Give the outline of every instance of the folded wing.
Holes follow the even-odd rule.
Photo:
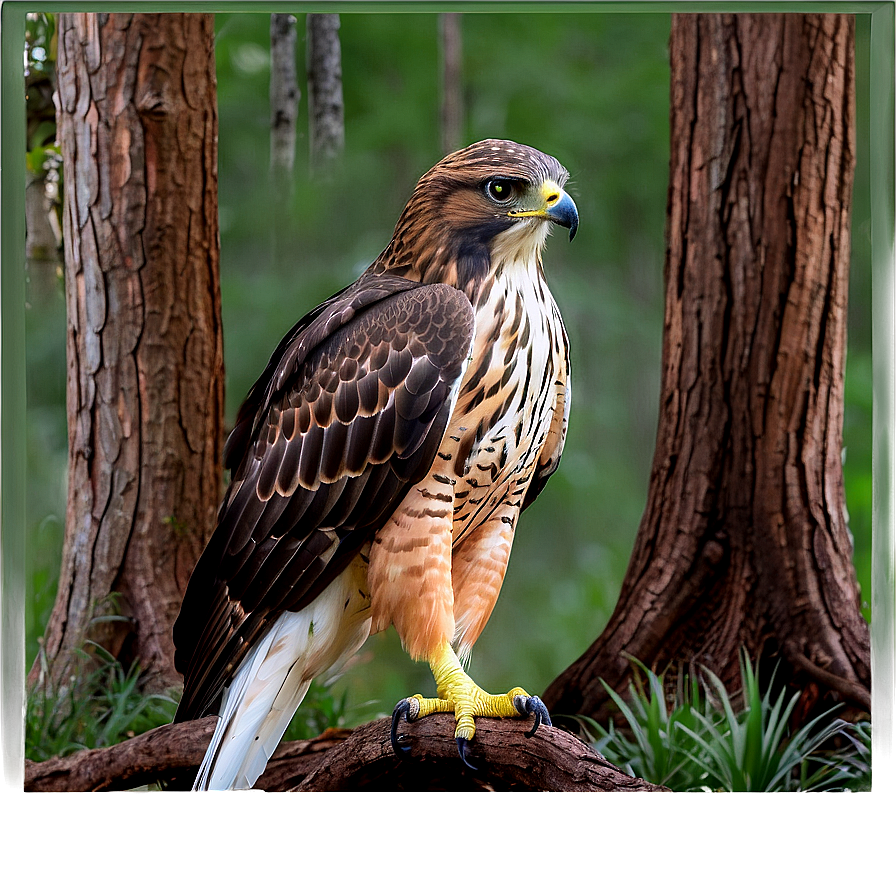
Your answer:
[[[234,475],[219,513],[218,525],[191,578],[174,631],[176,668],[184,674],[185,690],[175,720],[198,717],[215,710],[219,695],[246,654],[282,611],[304,608],[339,574],[394,510],[411,486],[428,472],[447,425],[472,344],[473,313],[466,295],[441,283],[425,286],[392,276],[363,279],[306,316],[281,343],[244,404],[225,450],[225,461]]]

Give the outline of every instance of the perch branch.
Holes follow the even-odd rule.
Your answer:
[[[629,777],[566,731],[542,727],[533,739],[525,737],[529,723],[479,719],[471,757],[477,772],[465,768],[458,757],[453,735],[454,720],[446,715],[433,715],[401,729],[410,750],[407,758],[399,759],[391,751],[388,720],[375,720],[354,730],[330,729],[313,740],[281,743],[256,786],[266,791],[413,790],[657,791],[666,789]],[[129,789],[160,780],[180,787],[190,785],[214,730],[215,718],[208,718],[157,728],[124,743],[41,762],[26,761],[25,791],[92,791]]]

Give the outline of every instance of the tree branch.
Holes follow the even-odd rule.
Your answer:
[[[81,792],[125,790],[156,782],[165,772],[173,778],[180,772],[184,775],[197,769],[213,732],[216,720],[213,716],[176,725],[165,725],[129,740],[109,747],[82,751],[69,756],[53,758],[44,762],[25,761],[25,791],[52,791]]]
[[[354,730],[330,729],[313,740],[281,743],[256,786],[267,791],[407,790],[564,791],[661,791],[666,789],[626,775],[570,734],[556,728],[541,728],[533,738],[526,738],[529,722],[479,719],[471,753],[475,773],[460,763],[454,739],[454,720],[447,715],[434,715],[400,729],[410,753],[401,760],[391,750],[388,719],[372,721]],[[124,790],[161,780],[173,787],[189,787],[210,739],[216,719],[209,717],[195,721],[163,726],[124,743],[39,763],[26,760],[25,791],[89,791]]]

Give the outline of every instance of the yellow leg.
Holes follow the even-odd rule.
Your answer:
[[[397,734],[398,721],[403,717],[408,722],[439,712],[453,712],[456,720],[455,736],[461,757],[467,765],[466,745],[475,735],[475,716],[494,718],[515,718],[535,716],[534,726],[527,736],[532,736],[542,722],[550,727],[551,723],[546,707],[538,697],[532,697],[522,688],[514,688],[505,694],[493,695],[482,690],[464,671],[455,653],[448,643],[444,643],[429,660],[439,698],[425,698],[418,694],[399,703],[393,712],[392,723],[392,743],[396,753],[406,752],[408,748],[399,746]]]

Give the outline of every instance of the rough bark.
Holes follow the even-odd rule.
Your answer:
[[[628,776],[571,735],[558,729],[541,728],[533,739],[525,736],[529,723],[478,719],[473,754],[478,772],[463,767],[453,738],[454,720],[445,714],[423,719],[401,730],[412,750],[408,759],[397,759],[389,741],[390,720],[373,721],[354,730],[330,729],[314,740],[282,743],[272,757],[256,788],[268,791],[411,790],[487,790],[657,792],[667,789]],[[209,717],[189,722],[163,726],[124,743],[39,763],[26,761],[25,791],[90,791],[127,789],[162,781],[189,788],[212,735],[216,719]]]
[[[463,119],[462,65],[462,37],[460,13],[443,13],[438,16],[439,25],[440,69],[441,76],[440,93],[440,115],[442,146],[444,156],[462,147]]]
[[[804,689],[803,713],[813,712],[821,700],[841,699],[865,711],[871,708],[869,631],[862,617],[845,515],[841,455],[850,211],[854,153],[853,16],[844,15],[673,15],[671,43],[671,172],[667,220],[666,301],[660,417],[647,505],[615,612],[599,639],[543,695],[552,712],[606,716],[610,708],[600,678],[624,694],[631,672],[630,655],[659,671],[681,664],[706,664],[736,691],[739,647],[784,660],[776,680]]]
[[[25,759],[24,790],[34,792],[86,792],[124,790],[156,783],[163,773],[175,778],[181,772],[185,778],[192,772],[193,778],[217,723],[217,717],[206,717],[186,724],[165,725],[110,747],[79,751],[71,755],[38,762]]]
[[[270,163],[274,174],[291,177],[294,167],[298,110],[301,93],[298,85],[296,65],[296,18],[288,14],[272,14],[270,25],[271,53],[271,69],[269,98],[271,111],[271,148]]]
[[[325,173],[341,157],[344,145],[344,110],[342,84],[341,51],[339,35],[340,19],[338,14],[307,14],[307,71],[310,147],[310,166],[313,173]]]
[[[212,15],[63,14],[59,16],[59,130],[64,159],[64,218],[68,346],[69,478],[64,552],[57,599],[30,681],[67,682],[80,663],[79,650],[89,639],[128,665],[138,659],[152,688],[177,684],[171,631],[190,572],[212,529],[221,486],[220,458],[223,403],[223,360],[218,272],[217,185],[217,122]]]

